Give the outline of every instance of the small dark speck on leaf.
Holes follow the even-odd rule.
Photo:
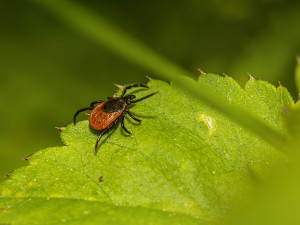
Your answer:
[[[101,175],[99,178],[99,182],[102,182],[103,181],[103,177]]]

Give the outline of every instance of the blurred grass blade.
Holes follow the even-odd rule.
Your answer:
[[[40,3],[44,5],[55,13],[55,15],[59,17],[70,26],[84,35],[102,46],[107,48],[142,66],[150,69],[156,73],[160,74],[169,79],[176,75],[184,75],[190,73],[170,62],[156,53],[151,49],[136,39],[135,39],[111,24],[102,17],[81,5],[74,2],[63,0],[31,0]]]
[[[295,71],[295,80],[298,93],[300,93],[300,56],[298,56],[297,59],[297,63]]]
[[[211,89],[202,86],[199,89],[199,84],[183,76],[183,75],[194,76],[191,73],[176,65],[164,58],[142,43],[114,26],[100,16],[83,6],[70,1],[60,0],[31,0],[43,4],[43,5],[70,26],[98,44],[105,47],[130,60],[139,65],[151,70],[156,74],[165,79],[174,81],[178,86],[188,91],[206,103],[212,105],[219,110],[242,125],[249,129],[279,149],[284,150],[285,148],[285,137],[261,121],[257,119],[249,113],[239,107],[232,105],[230,105],[219,96],[212,95]]]

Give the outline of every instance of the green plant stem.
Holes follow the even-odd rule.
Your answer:
[[[88,38],[100,45],[105,47],[110,50],[143,67],[149,69],[154,73],[165,79],[174,81],[177,85],[200,99],[206,103],[213,106],[220,111],[255,133],[277,148],[284,151],[286,150],[286,138],[276,131],[237,106],[231,105],[219,97],[212,95],[210,89],[203,87],[199,88],[199,84],[190,80],[184,78],[183,75],[188,76],[194,76],[191,73],[167,60],[142,43],[114,26],[100,16],[83,6],[73,2],[64,0],[30,0],[42,4],[60,18],[67,24]]]

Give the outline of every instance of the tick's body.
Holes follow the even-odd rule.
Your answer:
[[[92,111],[89,118],[89,123],[92,128],[96,130],[102,130],[106,128],[114,122],[123,112],[126,106],[126,104],[123,100],[114,99],[106,102],[103,102],[96,106]]]
[[[89,107],[84,108],[80,109],[75,113],[74,118],[74,126],[76,123],[76,118],[79,113],[88,110],[92,110],[89,119],[89,123],[91,127],[96,130],[103,130],[96,141],[95,150],[97,149],[98,143],[103,135],[112,128],[116,125],[121,117],[121,125],[125,132],[132,134],[124,127],[124,118],[126,113],[133,119],[139,122],[142,120],[137,119],[131,114],[127,108],[128,105],[138,102],[154,95],[155,93],[150,94],[137,100],[132,100],[137,97],[133,95],[124,96],[127,90],[133,87],[143,87],[148,88],[148,86],[141,84],[134,84],[130,85],[124,87],[122,94],[120,97],[113,98],[109,97],[107,101],[95,101],[91,103]],[[99,104],[96,106],[94,105]]]

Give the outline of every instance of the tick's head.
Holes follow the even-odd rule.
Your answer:
[[[124,100],[128,105],[131,104],[131,100],[135,99],[137,97],[134,95],[128,95],[124,97]]]

